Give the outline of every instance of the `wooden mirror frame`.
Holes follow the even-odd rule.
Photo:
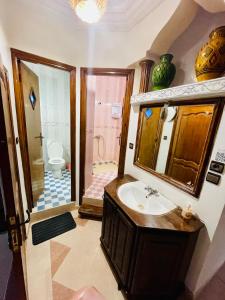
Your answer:
[[[213,147],[216,133],[219,126],[223,111],[224,103],[225,98],[208,98],[206,99],[194,99],[163,101],[154,101],[150,104],[146,104],[140,105],[136,141],[134,160],[134,165],[148,172],[182,190],[190,194],[195,197],[199,197],[204,180],[207,168]],[[141,164],[137,161],[138,157],[142,128],[142,109],[147,108],[159,107],[163,107],[166,103],[170,106],[179,106],[194,105],[215,104],[215,110],[213,116],[212,121],[207,139],[205,148],[205,152],[203,155],[202,161],[200,165],[200,170],[197,177],[196,184],[191,188],[184,184],[164,174],[161,174],[152,169]]]

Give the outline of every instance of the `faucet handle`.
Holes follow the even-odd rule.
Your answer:
[[[148,192],[152,190],[153,189],[149,186],[147,186],[146,185],[145,190],[149,191]]]
[[[153,189],[153,193],[157,196],[159,196],[159,191],[155,189]]]

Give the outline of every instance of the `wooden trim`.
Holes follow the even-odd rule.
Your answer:
[[[15,175],[18,182],[18,200],[19,200],[17,204],[18,210],[19,211],[20,223],[23,223],[25,220],[24,212],[23,207],[22,199],[21,186],[19,174],[18,162],[16,150],[16,146],[15,133],[12,115],[12,109],[10,91],[8,76],[8,72],[4,65],[2,71],[0,68],[0,73],[4,74],[5,81],[5,85],[7,90],[8,96],[9,110],[10,118],[10,122],[12,129],[12,133],[13,141],[12,139],[13,149],[13,160],[15,163]],[[24,241],[26,238],[26,231],[25,224],[24,224],[20,226],[21,230],[22,238]]]
[[[118,176],[121,177],[124,175],[124,170],[126,153],[128,130],[129,126],[130,108],[130,99],[132,94],[133,88],[134,75],[135,69],[128,69],[106,68],[81,68],[80,73],[80,184],[79,199],[79,203],[82,204],[82,197],[84,192],[85,180],[85,174],[84,170],[85,162],[86,136],[86,115],[87,81],[87,75],[106,76],[124,76],[127,78],[127,82],[125,95],[123,109],[122,128],[121,135],[121,139],[119,159]]]
[[[192,188],[191,188],[184,184],[173,179],[165,174],[161,174],[150,168],[142,165],[137,160],[139,148],[139,143],[142,125],[141,118],[141,112],[143,108],[150,107],[161,107],[168,102],[161,101],[150,104],[145,104],[140,106],[138,126],[134,159],[134,165],[148,172],[182,190],[186,192],[195,197],[199,197],[202,187],[207,169],[209,161],[212,151],[214,143],[214,139],[218,129],[222,115],[224,106],[225,98],[216,98],[210,99],[199,99],[179,100],[173,101],[169,104],[175,106],[184,105],[192,105],[211,104],[215,104],[215,108],[210,128],[205,148],[205,152],[203,156],[202,160],[200,164],[200,171],[198,176],[196,180],[196,185]]]
[[[26,193],[28,205],[29,210],[32,211],[33,206],[30,169],[29,160],[28,149],[27,134],[26,126],[24,105],[20,74],[19,69],[19,64],[21,60],[44,65],[66,71],[70,73],[70,130],[71,142],[70,140],[71,148],[71,201],[75,201],[76,193],[76,177],[75,173],[76,167],[76,68],[72,66],[56,61],[46,58],[29,53],[25,52],[15,49],[11,49],[12,63],[13,70],[14,86],[16,105],[17,118],[19,135],[20,148],[21,152],[24,177]]]
[[[82,198],[84,194],[85,180],[85,162],[86,136],[86,109],[87,105],[86,101],[87,97],[87,79],[86,81],[87,73],[87,69],[81,67],[80,72],[80,171],[79,182],[79,203],[81,206],[82,202]]]
[[[125,161],[126,156],[127,140],[129,127],[130,111],[130,99],[132,95],[133,89],[134,73],[135,71],[131,69],[124,69],[124,74],[127,78],[127,83],[125,96],[124,101],[123,112],[122,125],[121,140],[120,151],[119,160],[118,177],[123,177],[124,173]]]
[[[51,67],[59,69],[70,72],[75,70],[77,69],[73,66],[63,63],[50,59],[40,56],[26,52],[22,51],[17,49],[11,48],[11,52],[12,56],[16,57],[21,60],[28,61],[32,63],[42,64]]]
[[[71,150],[71,201],[76,201],[76,68],[73,68],[70,72],[70,133],[71,139],[70,137],[71,146],[70,144]]]

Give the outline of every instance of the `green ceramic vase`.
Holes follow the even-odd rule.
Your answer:
[[[160,57],[160,63],[156,65],[155,66],[153,69],[152,76],[153,90],[158,90],[168,88],[172,82],[174,78],[176,72],[176,68],[174,64],[171,62],[173,58],[173,55],[171,54],[165,54]]]

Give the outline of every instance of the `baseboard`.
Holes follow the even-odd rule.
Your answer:
[[[95,206],[99,207],[103,207],[103,200],[99,199],[90,198],[86,197],[83,197],[82,200],[82,204],[92,205]]]
[[[89,219],[97,220],[101,221],[102,220],[103,212],[103,207],[92,205],[87,204],[83,204],[79,207],[78,214],[79,212],[79,217]]]
[[[48,209],[40,212],[36,212],[31,214],[31,222],[34,222],[48,218],[61,214],[72,211],[78,208],[75,203],[76,202],[71,202],[71,203],[64,205],[59,206],[54,208]]]

